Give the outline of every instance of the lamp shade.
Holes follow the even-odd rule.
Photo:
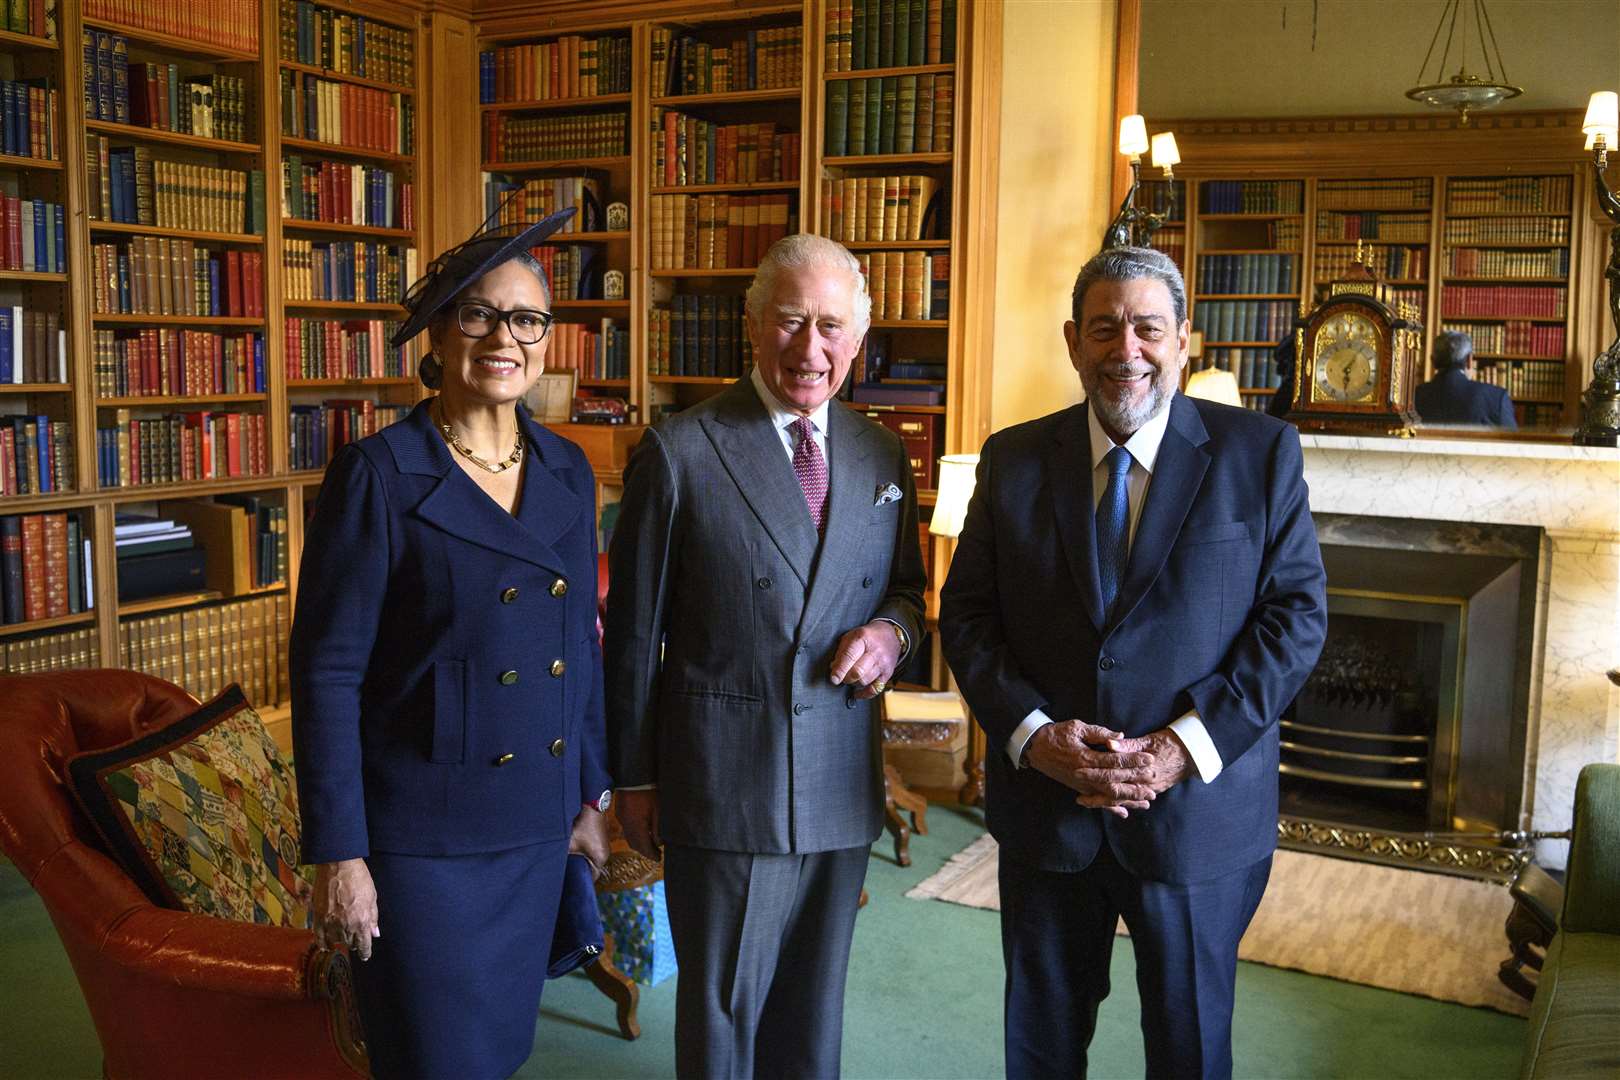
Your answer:
[[[1119,131],[1118,150],[1121,154],[1136,157],[1148,152],[1150,145],[1143,116],[1139,114],[1131,114],[1121,118]]]
[[[1173,132],[1162,132],[1152,136],[1151,143],[1151,158],[1153,166],[1165,169],[1169,169],[1180,162],[1179,150]]]
[[[1599,91],[1591,95],[1582,128],[1583,132],[1589,136],[1602,136],[1610,148],[1614,148],[1620,128],[1620,95],[1613,91]]]
[[[929,526],[930,533],[953,538],[961,534],[968,505],[976,485],[976,469],[979,462],[979,454],[943,455],[939,460],[939,474],[935,505]]]
[[[1237,380],[1231,372],[1217,368],[1210,368],[1194,372],[1189,378],[1185,392],[1187,396],[1199,398],[1237,407],[1243,406]]]

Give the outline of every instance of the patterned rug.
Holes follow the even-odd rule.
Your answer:
[[[1528,1014],[1528,1004],[1506,989],[1496,978],[1497,965],[1509,954],[1503,927],[1513,901],[1504,886],[1445,875],[1281,850],[1276,855],[1265,897],[1239,948],[1242,960],[1523,1016]],[[986,834],[951,859],[943,868],[906,894],[909,898],[938,900],[998,911],[997,844]]]

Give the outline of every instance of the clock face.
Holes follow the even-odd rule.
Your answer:
[[[1348,311],[1336,314],[1322,324],[1315,337],[1312,364],[1317,398],[1349,403],[1369,401],[1374,398],[1378,380],[1378,337],[1376,327],[1370,319],[1356,312]]]

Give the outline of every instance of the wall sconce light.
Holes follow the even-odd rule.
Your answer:
[[[1117,143],[1118,152],[1128,157],[1131,171],[1131,184],[1115,218],[1105,231],[1103,249],[1131,246],[1149,246],[1153,233],[1175,214],[1175,186],[1170,184],[1169,199],[1164,212],[1156,213],[1138,207],[1135,200],[1140,186],[1141,157],[1151,151],[1153,165],[1160,168],[1166,181],[1173,180],[1173,167],[1180,162],[1180,155],[1173,133],[1163,132],[1149,138],[1144,117],[1137,113],[1121,117]]]

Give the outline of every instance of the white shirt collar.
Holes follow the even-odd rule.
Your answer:
[[[801,414],[784,406],[765,383],[759,368],[756,364],[751,370],[750,377],[753,386],[772,420],[773,424],[779,431],[790,426],[800,418]],[[816,431],[825,436],[830,399],[824,401],[808,416]]]
[[[1134,461],[1151,475],[1168,424],[1171,408],[1172,397],[1159,412],[1144,423],[1123,445]],[[1092,459],[1094,468],[1100,467],[1109,451],[1116,445],[1100,424],[1096,409],[1087,405],[1087,415]]]

